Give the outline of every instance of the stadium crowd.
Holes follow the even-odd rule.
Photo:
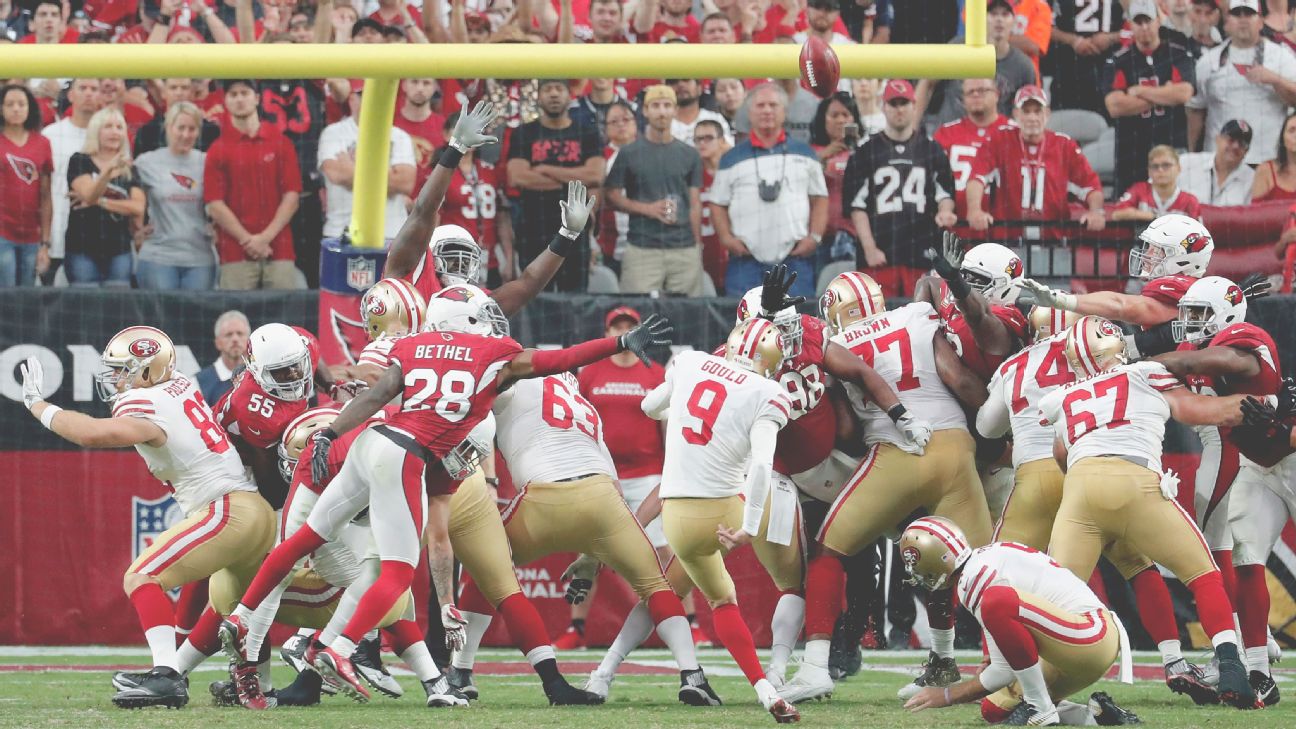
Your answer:
[[[602,206],[579,258],[550,285],[557,291],[738,295],[757,283],[765,267],[786,261],[807,291],[826,264],[853,260],[893,294],[910,295],[917,275],[928,270],[937,232],[964,220],[981,232],[995,221],[1058,220],[1083,207],[1083,228],[1096,233],[1110,220],[1149,221],[1160,213],[1296,198],[1296,127],[1287,111],[1296,98],[1296,21],[1287,0],[1099,0],[1085,3],[989,0],[986,37],[999,57],[994,81],[842,80],[839,93],[821,101],[793,80],[733,79],[406,79],[394,111],[385,224],[388,239],[399,229],[460,108],[488,98],[500,112],[503,144],[464,158],[441,222],[462,225],[487,248],[490,285],[511,280],[544,248],[564,185],[573,178],[596,190]],[[321,239],[342,237],[350,220],[360,79],[231,80],[173,79],[8,79],[2,90],[5,129],[0,144],[11,163],[0,170],[0,286],[63,283],[195,290],[317,287]],[[407,5],[395,0],[96,0],[0,2],[0,43],[801,43],[810,34],[834,43],[962,43],[961,3],[954,0],[628,0],[431,0]],[[1100,152],[1054,133],[1096,121],[1110,143]],[[1023,126],[1019,143],[995,131],[1011,119]],[[1296,237],[1289,227],[1275,243],[1279,257]]]

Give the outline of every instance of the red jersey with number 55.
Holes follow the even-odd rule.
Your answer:
[[[388,427],[406,433],[438,458],[443,457],[463,440],[490,412],[498,392],[496,379],[501,369],[522,351],[522,346],[510,338],[500,338],[455,332],[430,331],[408,335],[395,340],[388,356],[392,365],[400,367],[404,385],[401,410],[387,419]]]
[[[995,355],[987,354],[977,345],[970,326],[956,304],[946,282],[941,281],[941,304],[938,310],[947,339],[968,368],[983,380],[989,380],[998,368],[1011,354]],[[1028,325],[1024,315],[1017,308],[1009,306],[991,305],[991,314],[1004,323],[1014,340],[1013,350],[1017,350],[1026,337]]]
[[[972,176],[994,189],[993,204],[989,210],[996,220],[1028,219],[1051,220],[1065,220],[1070,218],[1068,197],[1073,194],[1082,201],[1090,191],[1103,189],[1100,180],[1074,140],[1065,135],[1047,129],[1039,142],[1030,145],[1021,138],[1021,128],[1005,124],[992,132],[989,139],[978,151],[972,163]]]
[[[972,164],[979,150],[989,138],[992,132],[999,127],[1012,123],[1006,116],[999,114],[997,119],[985,127],[978,127],[968,116],[946,123],[937,129],[932,138],[947,152],[955,184],[956,213],[961,219],[966,217],[966,185],[972,174]]]
[[[218,400],[215,410],[219,423],[231,435],[237,436],[249,445],[256,449],[276,448],[284,431],[291,422],[309,407],[308,400],[286,401],[267,394],[246,369],[236,376],[234,384],[229,391]]]
[[[170,380],[151,387],[129,390],[112,403],[112,417],[132,417],[144,419],[161,428],[166,435],[166,441],[161,447],[138,443],[135,447],[154,476],[165,483],[184,512],[190,514],[226,494],[236,491],[256,492],[256,486],[249,481],[239,455],[217,422],[194,382],[178,374]]]
[[[1170,417],[1169,405],[1162,393],[1182,387],[1181,382],[1160,363],[1145,361],[1116,367],[1098,375],[1058,389],[1046,395],[1039,406],[1044,419],[1053,424],[1057,436],[1064,439],[1068,447],[1068,469],[1085,457],[1122,456],[1145,460],[1159,473],[1166,420]]]

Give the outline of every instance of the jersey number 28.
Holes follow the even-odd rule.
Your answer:
[[[443,373],[431,368],[416,368],[406,374],[404,384],[407,391],[416,388],[412,395],[407,396],[402,407],[404,411],[434,409],[438,415],[450,422],[459,422],[467,416],[471,405],[471,400],[477,389],[475,380],[472,374],[463,370],[449,370]]]

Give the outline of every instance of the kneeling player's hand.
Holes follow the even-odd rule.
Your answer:
[[[719,541],[724,548],[731,551],[752,541],[752,535],[742,529],[734,530],[728,529],[722,525],[718,525],[716,534]]]
[[[445,633],[446,647],[451,650],[460,650],[464,648],[466,641],[466,629],[468,622],[459,609],[453,604],[442,605],[441,614],[441,620]]]
[[[574,605],[579,604],[587,598],[601,565],[597,559],[587,554],[582,554],[563,572],[561,579],[569,582],[564,596],[568,603]]]
[[[947,699],[947,688],[927,687],[922,689],[905,703],[904,707],[913,713],[927,709],[948,707],[950,703]]]
[[[317,485],[322,485],[328,480],[329,474],[328,456],[333,440],[336,436],[330,428],[317,431],[312,437],[311,471],[313,483]]]

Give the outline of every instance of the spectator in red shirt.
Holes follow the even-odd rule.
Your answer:
[[[956,213],[961,219],[967,217],[966,187],[972,173],[972,162],[980,148],[997,128],[1008,123],[1010,119],[998,112],[999,91],[996,82],[991,79],[964,79],[961,84],[961,91],[966,114],[963,118],[940,125],[932,138],[944,148],[949,158],[955,184]]]
[[[1014,117],[1018,126],[1002,126],[995,131],[988,142],[978,150],[966,190],[969,223],[974,230],[984,231],[997,220],[1069,220],[1068,195],[1073,192],[1089,207],[1082,221],[1090,231],[1101,231],[1105,226],[1102,184],[1077,144],[1071,137],[1046,129],[1050,113],[1047,95],[1039,86],[1029,85],[1019,89],[1014,101]],[[995,187],[993,216],[984,209],[984,192],[992,183]]]
[[[701,24],[700,36],[702,44],[732,44],[737,42],[737,37],[733,23],[728,15],[718,11],[705,17]]]
[[[258,115],[259,89],[255,81],[244,79],[224,81],[224,101],[231,123],[208,152],[204,174],[204,201],[218,231],[217,245],[220,261],[220,288],[242,290],[265,288],[287,289],[302,288],[294,263],[293,242],[289,224],[298,206],[301,177],[294,145],[287,137],[260,122]]]
[[[628,43],[625,32],[626,28],[624,14],[624,9],[620,0],[591,0],[589,7],[589,20],[592,43]]]
[[[0,198],[4,203],[0,208],[0,288],[34,285],[38,257],[43,250],[47,266],[52,216],[51,178],[53,171],[52,152],[49,140],[41,134],[41,112],[33,94],[24,85],[8,84],[0,88],[0,107],[3,113],[3,132],[0,136],[0,158],[8,161],[0,167]]]
[[[457,225],[467,230],[487,255],[487,286],[492,289],[516,278],[516,264],[513,247],[513,233],[510,216],[501,206],[505,198],[502,175],[496,166],[480,158],[473,149],[469,149],[463,155],[454,173],[439,212],[438,225]],[[445,120],[441,135],[448,137],[458,119],[458,113]],[[442,147],[436,149],[438,158]]]
[[[1118,201],[1112,214],[1112,220],[1130,220],[1150,222],[1167,213],[1177,212],[1199,220],[1201,214],[1199,202],[1195,196],[1179,189],[1178,182],[1180,171],[1179,157],[1174,148],[1168,145],[1157,145],[1150,150],[1147,157],[1148,180],[1139,181],[1130,186]]]
[[[67,27],[63,17],[62,4],[53,0],[38,0],[29,27],[30,35],[20,39],[18,43],[37,43],[41,44],[76,43],[79,34],[73,29]]]
[[[401,90],[404,100],[396,112],[393,124],[410,135],[415,148],[417,174],[414,187],[415,191],[421,190],[435,163],[434,152],[445,145],[445,129],[446,118],[432,110],[431,102],[438,89],[437,80],[429,78],[419,79],[406,79],[401,82]]]
[[[692,43],[700,43],[700,24],[691,14],[692,0],[643,0],[634,19],[634,28],[640,42],[659,43],[674,37],[681,37]]]

